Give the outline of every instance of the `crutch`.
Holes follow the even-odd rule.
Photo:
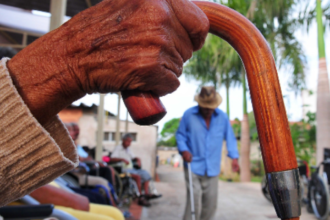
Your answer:
[[[193,189],[192,176],[190,163],[187,163],[188,167],[188,174],[190,193],[190,198],[191,210],[192,220],[195,220],[195,214],[194,199]]]

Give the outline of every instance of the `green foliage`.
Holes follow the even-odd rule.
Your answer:
[[[217,89],[222,85],[228,87],[232,85],[238,85],[240,81],[239,67],[242,66],[239,58],[237,54],[233,48],[229,44],[223,40],[213,35],[209,34],[204,45],[202,49],[194,53],[192,57],[184,68],[184,72],[188,79],[194,79],[200,81],[202,85],[211,84]],[[226,53],[222,53],[222,51],[226,51]]]
[[[256,181],[252,181],[252,177],[253,178],[257,180],[261,178],[259,177],[263,177],[265,174],[264,166],[262,160],[252,160],[251,162],[251,166],[250,168],[252,176],[251,181],[254,182],[258,182]]]
[[[301,8],[303,8],[299,11],[299,15],[296,21],[298,23],[301,25],[303,25],[303,27],[308,33],[309,31],[309,29],[312,23],[316,17],[316,0],[310,1],[303,0],[304,3]],[[330,26],[330,1],[322,1],[322,3],[325,2],[322,7],[322,12],[324,19],[324,29],[325,29]]]
[[[256,141],[258,138],[258,134],[257,130],[256,123],[254,115],[254,114],[253,110],[252,112],[248,113],[248,119],[249,123],[250,135],[252,141]]]
[[[235,118],[234,121],[233,125],[232,123],[232,128],[234,132],[235,136],[236,137],[240,137],[241,133],[241,123],[239,119],[237,118]]]
[[[161,132],[162,137],[164,137],[164,138],[169,136],[170,135],[174,135],[178,128],[180,121],[180,119],[179,118],[175,118],[173,119],[172,119],[164,124],[164,126]]]
[[[169,138],[170,139],[164,140],[160,140],[157,144],[157,146],[161,146],[174,147],[176,146],[176,139],[174,135]]]
[[[311,163],[311,161],[314,156],[315,151],[316,147],[316,128],[315,123],[316,119],[316,115],[317,114],[308,112],[307,115],[308,119],[306,121],[304,120],[298,123],[292,124],[290,127],[293,143],[296,155],[298,159]]]
[[[263,35],[267,41],[272,51],[278,68],[282,68],[289,73],[288,85],[296,94],[305,88],[305,78],[304,67],[306,60],[300,43],[295,37],[294,33],[297,27],[302,25],[294,15],[300,6],[300,0],[217,0],[212,0],[225,5],[237,11],[252,21]],[[221,86],[226,86],[227,98],[229,101],[229,87],[240,85],[242,81],[241,73],[243,65],[239,57],[231,46],[226,42],[213,35],[209,35],[202,49],[194,53],[193,56],[185,67],[184,72],[188,79],[195,79],[201,82],[201,85],[211,84],[217,89]],[[229,116],[229,107],[227,113]],[[228,108],[230,103],[227,103]]]
[[[251,140],[254,141],[258,139],[258,136],[256,124],[253,111],[252,113],[251,111],[249,114],[248,112],[248,117],[250,133]],[[240,137],[241,133],[241,123],[239,119],[235,117],[234,122],[232,125],[233,130],[236,137]]]
[[[163,128],[161,132],[162,139],[156,144],[159,146],[167,146],[172,147],[176,146],[176,141],[175,134],[178,128],[180,121],[180,119],[178,118],[174,118],[169,121],[165,123]]]
[[[315,152],[316,146],[316,127],[315,123],[316,119],[316,113],[307,112],[307,120],[301,120],[300,122],[294,123],[290,125],[291,134],[294,147],[297,158],[304,161],[311,162]],[[256,124],[253,112],[250,112],[248,115],[249,124],[251,140],[254,141],[258,140],[258,136]],[[238,119],[236,117],[235,122],[232,126],[235,136],[239,138],[241,131],[241,125]]]
[[[306,60],[300,42],[295,38],[294,33],[295,29],[300,25],[295,17],[291,16],[299,9],[301,2],[300,0],[229,0],[225,2],[227,6],[238,11],[252,21],[267,40],[272,51],[278,68],[283,68],[291,73],[288,85],[293,91],[298,92],[305,87],[305,80],[304,67]]]

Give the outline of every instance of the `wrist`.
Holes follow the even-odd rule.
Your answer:
[[[57,33],[55,31],[38,39],[20,52],[7,63],[7,67],[11,76],[14,85],[25,103],[29,108],[34,117],[42,124],[46,123],[49,119],[53,117],[61,110],[77,99],[84,96],[85,94],[80,88],[74,75],[69,69],[66,63],[64,54],[57,48],[63,48],[65,45],[53,43],[55,42]]]

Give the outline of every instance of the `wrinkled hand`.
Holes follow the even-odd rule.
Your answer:
[[[189,162],[188,163],[192,161],[192,154],[188,151],[183,151],[182,154],[183,159],[185,162]]]
[[[238,159],[233,159],[232,162],[232,171],[235,172],[239,172],[240,168],[239,167]]]
[[[23,99],[37,119],[42,122],[48,121],[44,117],[53,116],[70,103],[88,93],[101,92],[105,93],[136,89],[143,91],[152,91],[161,96],[173,92],[179,85],[178,77],[182,74],[183,63],[192,56],[192,52],[200,48],[203,44],[208,31],[209,25],[207,17],[198,7],[188,0],[104,0],[99,4],[84,11],[75,16],[59,28],[40,38],[19,53],[7,64],[14,82]]]

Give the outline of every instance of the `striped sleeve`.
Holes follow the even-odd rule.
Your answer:
[[[78,162],[78,158],[74,144],[62,123],[56,116],[45,125],[41,126],[33,116],[21,98],[11,80],[6,64],[9,59],[3,58],[0,62],[0,196],[0,207],[25,195],[37,188],[51,181],[66,172],[74,168]]]

